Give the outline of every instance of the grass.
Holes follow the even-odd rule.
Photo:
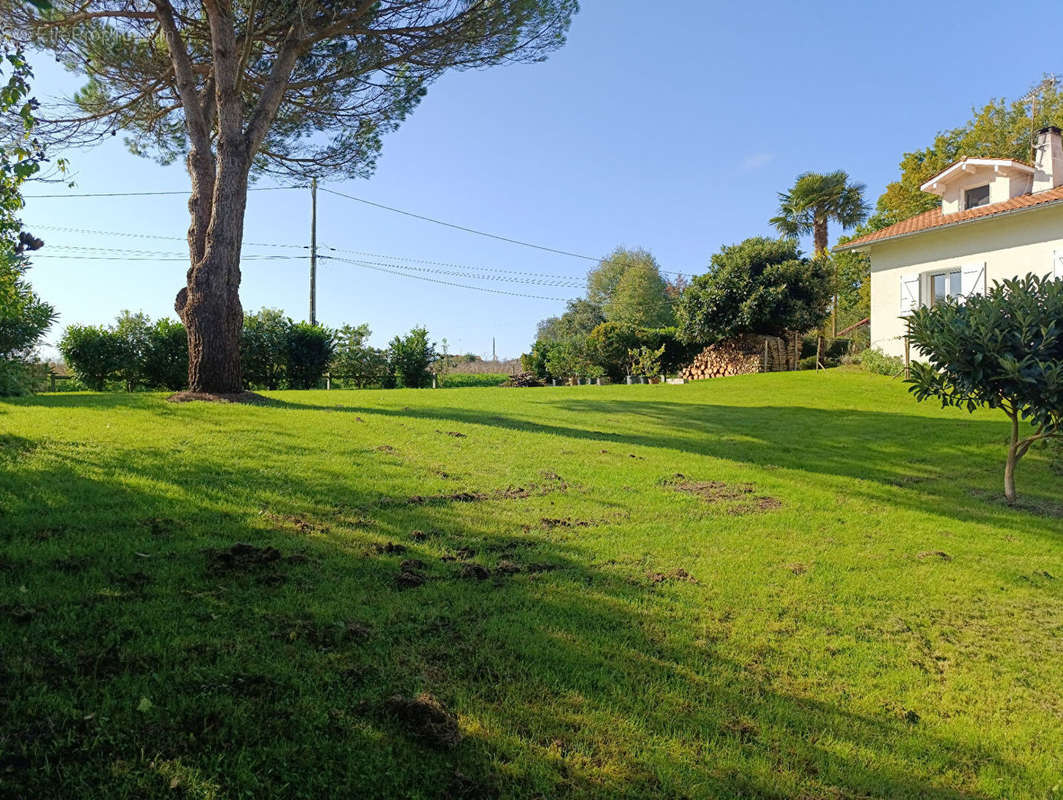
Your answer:
[[[993,414],[946,411],[913,401],[897,381],[840,369],[828,373],[768,374],[685,385],[434,391],[278,392],[262,407],[167,404],[162,395],[44,395],[0,405],[0,796],[34,798],[488,797],[703,798],[1049,798],[1063,795],[1063,533],[1059,478],[1039,451],[1019,466],[1024,509],[999,502],[1006,423]]]

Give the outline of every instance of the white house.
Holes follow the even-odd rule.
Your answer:
[[[942,197],[942,206],[834,248],[869,253],[871,264],[871,345],[893,355],[904,355],[905,316],[920,305],[930,305],[948,297],[959,298],[984,291],[993,281],[1032,273],[1063,278],[1063,132],[1051,126],[1037,133],[1035,165],[1009,159],[965,158],[929,180],[920,189]]]

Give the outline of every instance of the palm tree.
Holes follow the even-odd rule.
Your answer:
[[[782,235],[793,238],[809,233],[813,234],[814,256],[818,257],[828,248],[828,222],[833,221],[839,223],[845,230],[860,224],[867,218],[870,209],[863,197],[865,185],[857,183],[850,183],[848,174],[843,169],[828,174],[806,173],[799,175],[790,191],[779,195],[780,204],[779,215],[769,220]]]
[[[828,223],[832,221],[839,223],[845,230],[860,224],[867,218],[870,208],[863,198],[865,186],[859,183],[850,183],[848,174],[843,169],[826,174],[806,173],[799,175],[789,192],[779,194],[779,215],[769,220],[783,236],[794,238],[809,233],[813,235],[814,257],[818,258],[826,253],[828,245]],[[833,332],[837,336],[837,313],[838,297],[835,291],[833,307]]]

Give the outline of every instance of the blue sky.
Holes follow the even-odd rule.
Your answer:
[[[748,4],[671,0],[666,14],[635,0],[584,0],[566,46],[544,63],[449,74],[431,87],[425,101],[386,143],[376,173],[370,180],[326,183],[329,188],[475,228],[597,257],[619,245],[647,247],[665,269],[697,274],[720,246],[770,231],[778,196],[800,171],[844,169],[867,186],[871,202],[895,176],[902,152],[927,145],[937,131],[963,123],[972,107],[997,96],[1015,97],[1058,64],[1048,49],[1017,29],[999,37],[999,6],[975,2],[814,3],[772,2]],[[29,199],[22,219],[50,245],[113,247],[175,254],[168,260],[107,261],[43,256],[75,254],[55,247],[36,260],[31,276],[36,288],[62,315],[49,340],[56,341],[66,323],[107,323],[123,308],[166,316],[183,281],[182,242],[52,231],[34,225],[182,237],[187,226],[184,197]],[[515,356],[530,345],[537,320],[560,312],[578,289],[436,277],[509,291],[561,298],[553,301],[483,293],[381,273],[334,261],[319,263],[318,319],[329,325],[368,322],[378,345],[420,323],[453,351],[489,353],[494,336],[500,356]],[[583,278],[590,263],[470,235],[320,193],[318,238],[320,245],[410,258]],[[126,153],[119,136],[98,148],[68,152],[77,187],[30,185],[26,194],[184,190],[188,180],[180,165],[164,167]],[[300,260],[249,260],[244,263],[242,297],[245,308],[278,307],[297,319],[307,316],[307,264]],[[253,192],[247,209],[246,241],[305,245],[309,226],[309,191]],[[42,56],[36,59],[36,94],[44,100],[80,84]],[[1010,5],[1008,20],[1053,19],[1058,7],[1047,2]],[[982,29],[993,35],[994,47],[982,53],[958,48]],[[294,254],[301,251],[247,247],[244,254]]]

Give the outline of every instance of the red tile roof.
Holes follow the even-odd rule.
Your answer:
[[[1004,201],[946,215],[942,211],[940,207],[923,213],[897,223],[886,228],[855,239],[833,248],[839,251],[851,250],[881,241],[913,235],[929,230],[957,225],[1016,212],[1040,206],[1044,206],[1063,202],[1063,185],[1056,188],[1032,194],[1021,195]]]

